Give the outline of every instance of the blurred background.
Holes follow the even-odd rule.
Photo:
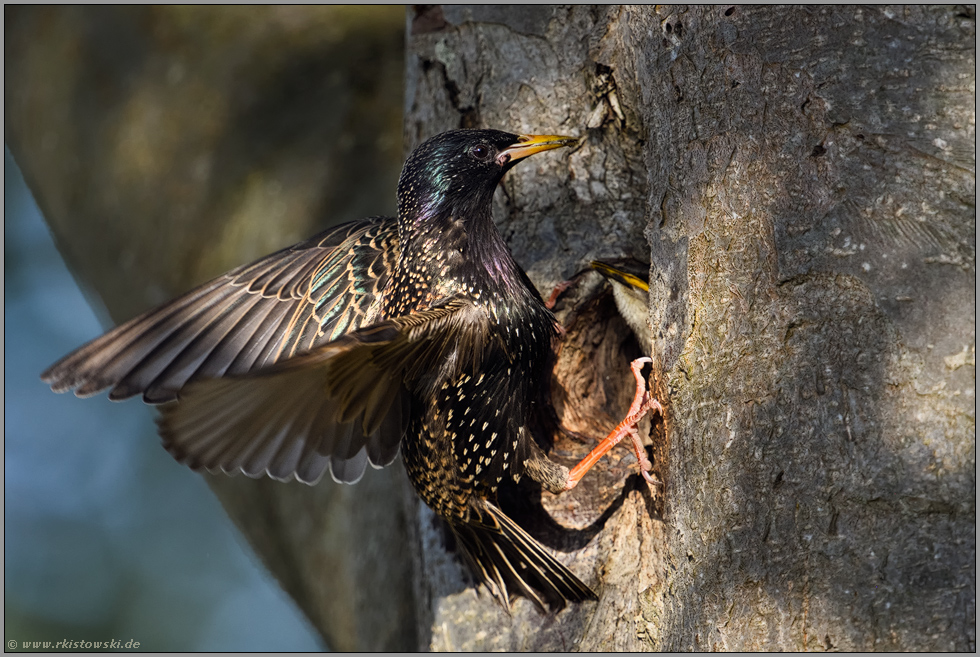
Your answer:
[[[201,476],[175,463],[160,446],[150,408],[135,400],[112,404],[103,394],[87,399],[54,394],[38,378],[44,368],[114,324],[223,271],[304,238],[335,222],[394,212],[394,188],[400,166],[405,9],[401,7],[6,7],[5,12],[4,384],[5,406],[5,640],[137,640],[146,651],[280,651],[325,649],[316,631],[253,553]]]
[[[103,395],[88,399],[53,394],[37,377],[46,366],[104,330],[53,245],[50,233],[9,152],[5,152],[4,238],[5,542],[5,640],[137,640],[148,649],[163,651],[273,651],[318,650],[324,648],[310,625],[242,539],[201,476],[177,464],[163,450],[155,430],[152,409],[137,401],[112,403]]]

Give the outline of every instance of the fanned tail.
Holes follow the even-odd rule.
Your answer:
[[[521,595],[531,600],[544,612],[562,609],[567,603],[598,599],[594,592],[551,554],[547,549],[510,519],[497,506],[481,500],[480,509],[483,516],[480,523],[449,523],[465,560],[477,578],[485,584],[492,594],[508,611],[512,594]]]

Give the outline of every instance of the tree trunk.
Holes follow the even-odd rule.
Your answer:
[[[519,131],[572,133],[586,137],[578,151],[509,176],[497,217],[513,251],[543,292],[596,257],[647,254],[651,260],[650,320],[657,392],[667,407],[663,493],[626,485],[623,499],[595,507],[573,490],[554,505],[605,522],[590,543],[572,557],[573,569],[598,578],[600,602],[565,612],[544,626],[526,604],[509,619],[475,596],[434,598],[433,648],[970,650],[975,646],[975,395],[974,13],[964,8],[762,7],[521,8],[433,8],[416,17],[409,41],[406,122],[411,143],[450,127],[484,125]],[[628,378],[625,361],[604,360],[602,376]],[[565,357],[556,372],[559,381],[573,374]]]
[[[651,426],[659,490],[641,481],[626,450],[619,448],[572,492],[556,497],[523,484],[510,504],[520,521],[601,595],[547,618],[522,599],[509,615],[467,583],[438,522],[411,494],[400,466],[371,473],[355,487],[212,478],[212,486],[256,550],[335,649],[494,649],[973,650],[975,603],[975,14],[963,8],[767,7],[422,7],[409,10],[405,124],[408,148],[444,129],[475,126],[585,137],[573,152],[544,154],[508,174],[494,205],[500,231],[543,294],[597,257],[649,257],[653,385],[667,412]],[[400,72],[384,38],[339,9],[6,8],[7,141],[72,266],[98,290],[119,321],[218,272],[312,233],[326,222],[389,210],[397,169],[368,156],[378,135],[391,135],[391,97]],[[632,391],[628,363],[639,348],[594,274],[558,303],[567,334],[551,394],[567,427],[598,438],[624,414]],[[555,459],[571,464],[592,445],[542,431]],[[346,75],[357,94],[341,101]]]

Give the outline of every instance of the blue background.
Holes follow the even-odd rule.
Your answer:
[[[60,357],[103,332],[107,315],[102,309],[100,323],[65,266],[10,154],[5,149],[4,296],[4,402],[5,641],[134,639],[148,650],[294,651],[324,649],[314,630],[248,547],[200,476],[175,463],[164,451],[155,432],[152,409],[135,400],[113,404],[103,395],[83,400],[68,394],[56,395],[38,378],[41,371]]]

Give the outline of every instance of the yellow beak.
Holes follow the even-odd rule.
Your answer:
[[[498,156],[497,160],[502,165],[510,161],[516,161],[542,151],[558,148],[576,143],[580,140],[574,137],[555,135],[520,135],[517,143],[501,151]]]
[[[591,261],[591,267],[609,278],[616,280],[628,287],[641,290],[645,292],[649,292],[649,286],[648,282],[634,275],[601,261]]]

